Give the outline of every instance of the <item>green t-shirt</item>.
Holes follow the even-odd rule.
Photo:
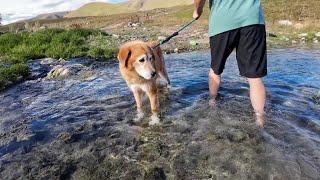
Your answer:
[[[209,36],[214,36],[221,33],[238,28],[256,24],[265,24],[264,15],[261,5],[260,0],[209,0],[211,12],[210,11]]]

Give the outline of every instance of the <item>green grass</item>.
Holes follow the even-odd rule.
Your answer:
[[[18,82],[28,77],[29,73],[29,70],[27,65],[23,64],[14,64],[8,67],[0,67],[0,90],[2,90],[9,86]]]
[[[4,62],[11,63],[23,63],[31,59],[37,59],[46,57],[57,58],[69,58],[83,56],[91,56],[95,58],[100,58],[109,59],[114,57],[115,47],[113,47],[112,38],[101,32],[96,30],[76,29],[69,30],[55,29],[49,29],[31,33],[8,33],[0,36],[0,60]],[[96,56],[91,52],[98,48],[102,51],[112,52],[114,53],[105,53],[102,55]]]
[[[64,29],[47,29],[35,32],[11,33],[7,33],[0,36],[0,83],[1,81],[0,89],[3,89],[7,85],[18,81],[15,79],[20,76],[25,78],[27,75],[27,68],[26,64],[28,60],[49,57],[57,59],[62,58],[66,59],[74,57],[83,57],[83,56],[102,59],[103,60],[114,58],[117,50],[117,44],[113,41],[112,37],[98,30],[78,29],[62,30]]]

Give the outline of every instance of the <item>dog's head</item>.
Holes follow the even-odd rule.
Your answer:
[[[154,55],[152,49],[146,44],[148,43],[140,42],[129,42],[120,47],[118,55],[118,59],[122,68],[126,68],[129,71],[135,71],[137,74],[145,79],[151,79],[155,77],[156,75],[155,65],[154,61],[155,61]]]

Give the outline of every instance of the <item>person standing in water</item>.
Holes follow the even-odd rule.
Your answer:
[[[256,115],[256,122],[260,127],[264,127],[264,109],[266,98],[266,92],[262,77],[267,75],[266,35],[264,14],[262,9],[260,0],[209,0],[210,11],[209,30],[211,53],[211,68],[209,72],[209,93],[211,98],[209,102],[211,105],[215,105],[215,101],[221,81],[221,75],[224,69],[225,65],[227,59],[234,49],[236,49],[236,56],[240,73],[240,75],[246,77],[249,83],[250,89],[250,99]],[[195,8],[193,15],[193,18],[198,19],[202,14],[205,3],[206,0],[194,0]]]

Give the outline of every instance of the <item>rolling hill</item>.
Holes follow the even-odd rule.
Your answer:
[[[63,17],[69,13],[69,11],[65,11],[63,12],[57,12],[42,14],[38,15],[35,17],[31,19],[28,20],[49,20],[58,19],[65,18]]]
[[[193,0],[131,0],[123,4],[132,9],[140,10],[141,11],[146,10],[150,10],[158,8],[167,8],[177,6],[188,5],[193,4]]]
[[[66,17],[77,17],[98,16],[102,16],[116,14],[127,13],[141,11],[150,10],[158,8],[167,8],[176,6],[189,5],[193,3],[193,0],[129,0],[129,1],[121,3],[116,4],[97,2],[87,4],[74,11],[73,11],[66,15]]]
[[[93,3],[89,3],[83,6],[76,10],[71,12],[64,17],[78,17],[97,16],[103,16],[108,15],[125,13],[134,12],[134,10],[127,7],[122,4],[115,4],[99,2],[95,2]]]

